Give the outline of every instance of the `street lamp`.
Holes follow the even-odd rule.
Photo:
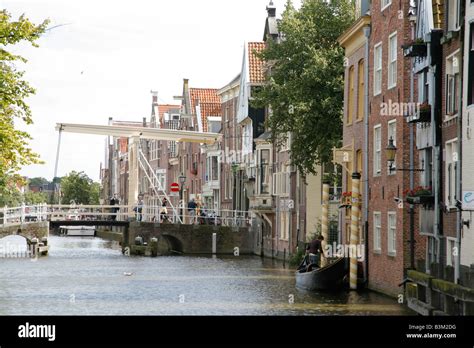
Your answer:
[[[181,216],[181,220],[184,224],[183,208],[184,210],[183,192],[184,184],[186,180],[186,176],[183,174],[181,174],[178,179],[179,179],[180,185],[180,192],[181,210],[180,214]]]
[[[390,137],[388,146],[385,150],[385,151],[390,173],[397,171],[419,172],[423,172],[426,170],[422,169],[414,169],[408,168],[410,169],[402,168],[396,168],[394,165],[397,149],[394,143],[393,137]]]

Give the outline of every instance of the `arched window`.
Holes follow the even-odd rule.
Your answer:
[[[357,120],[363,120],[364,116],[364,106],[365,84],[365,63],[364,59],[361,59],[358,64],[358,102],[357,100],[358,105],[357,110]]]
[[[352,124],[353,119],[354,107],[354,98],[355,94],[354,92],[355,88],[354,83],[354,66],[351,66],[349,70],[348,83],[349,90],[348,97],[347,121],[347,124]]]

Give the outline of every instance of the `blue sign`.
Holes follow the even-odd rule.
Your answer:
[[[462,199],[463,209],[464,210],[474,210],[474,191],[463,191]]]

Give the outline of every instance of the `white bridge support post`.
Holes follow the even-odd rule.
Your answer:
[[[136,203],[138,199],[139,189],[138,185],[139,175],[139,171],[138,154],[140,138],[139,136],[129,137],[129,183],[128,202],[128,206],[132,207],[129,211],[129,218],[133,219],[135,216],[134,208]]]

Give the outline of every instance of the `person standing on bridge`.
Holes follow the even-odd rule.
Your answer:
[[[195,219],[196,213],[197,205],[194,198],[188,203],[188,211],[191,217],[191,224],[193,224],[195,223]]]
[[[143,221],[142,220],[143,215],[142,214],[144,204],[143,200],[143,196],[141,195],[138,196],[138,201],[137,205],[134,209],[134,210],[136,214],[136,220],[139,222]]]
[[[110,206],[115,206],[120,204],[119,198],[118,198],[117,194],[114,194],[110,201]],[[111,216],[112,221],[116,221],[117,217],[117,213],[119,210],[120,209],[115,207],[113,208],[112,209],[112,213],[115,214]]]

